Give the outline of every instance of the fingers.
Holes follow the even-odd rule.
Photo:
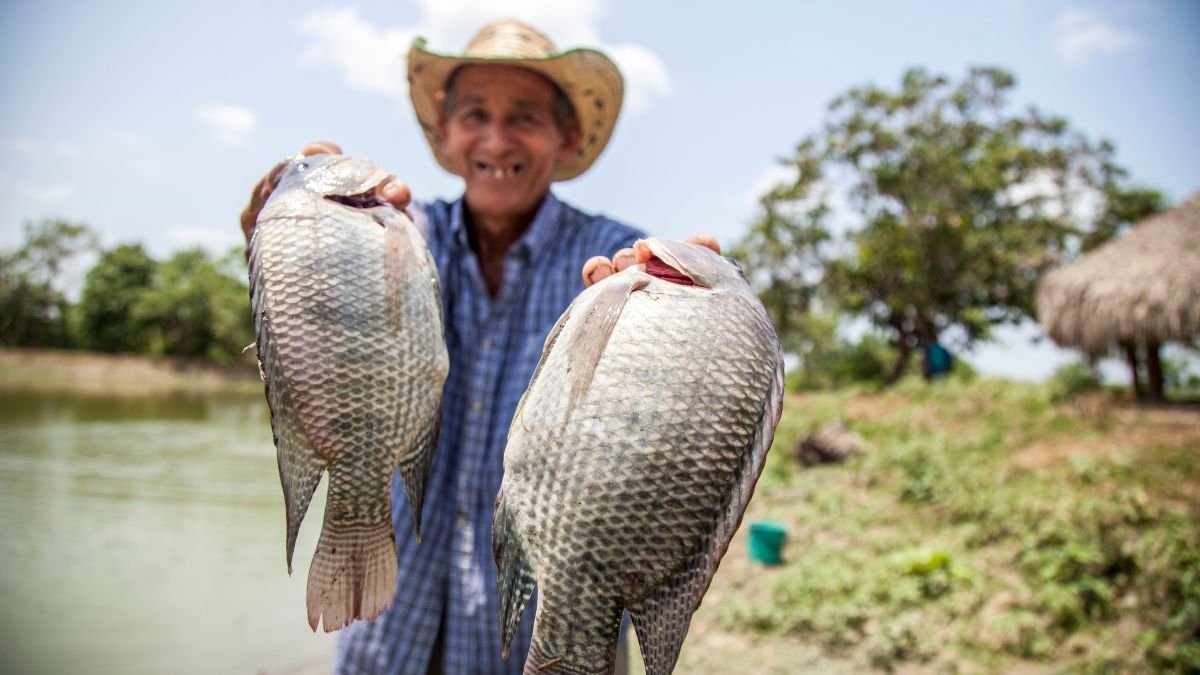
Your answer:
[[[606,256],[594,256],[586,261],[582,269],[582,275],[585,286],[590,286],[616,273],[612,263]]]
[[[645,260],[639,261],[634,249],[626,248],[618,251],[611,260],[604,256],[595,256],[586,261],[583,267],[582,274],[585,286],[590,286],[609,276]]]
[[[318,154],[342,154],[342,150],[338,144],[328,141],[313,141],[306,146],[300,153],[304,156],[310,156]]]
[[[287,164],[286,160],[275,165],[253,188],[249,202],[241,213],[239,218],[242,231],[248,245],[255,227],[257,218],[263,206],[279,182],[279,177]],[[318,154],[342,154],[340,146],[335,143],[327,141],[313,141],[304,147],[300,154],[304,156],[310,156]],[[410,197],[404,197],[404,203],[406,206]],[[403,190],[407,194],[407,187]]]
[[[589,259],[583,266],[582,275],[585,286],[590,286],[602,280],[635,264],[646,264],[654,255],[647,244],[639,242],[632,248],[618,250],[611,260],[603,256],[595,256]],[[721,250],[719,244],[713,236],[701,234],[689,237],[687,241],[710,249],[719,254]]]
[[[688,242],[708,248],[716,253],[720,254],[722,252],[719,244],[714,237],[706,234],[693,235],[687,239]]]
[[[255,185],[252,191],[249,202],[240,215],[240,224],[248,245],[259,213],[279,181],[279,177],[288,162],[284,161],[277,164]]]
[[[639,260],[634,250],[630,248],[625,248],[620,250],[613,256],[612,263],[613,268],[618,272],[624,270],[632,265],[645,261]]]
[[[377,189],[378,196],[390,203],[394,207],[402,211],[405,210],[411,201],[411,192],[408,186],[404,183],[396,179],[395,176],[388,176],[379,186]]]

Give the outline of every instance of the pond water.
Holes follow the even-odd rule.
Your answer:
[[[155,399],[103,399],[4,393],[0,401],[0,673],[282,673],[305,669],[321,670],[332,650],[333,637],[309,631],[304,600],[308,564],[315,546],[324,507],[325,485],[319,486],[297,545],[294,576],[286,574],[283,506],[265,401],[262,395]]]

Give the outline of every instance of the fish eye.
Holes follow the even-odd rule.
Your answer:
[[[304,171],[308,169],[309,168],[309,164],[305,162],[301,162],[297,164],[297,170],[300,171]]]

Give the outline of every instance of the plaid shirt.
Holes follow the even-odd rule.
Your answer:
[[[610,255],[641,237],[640,231],[604,217],[585,214],[549,195],[541,206],[528,232],[508,250],[499,296],[490,297],[468,240],[461,199],[450,204],[440,201],[413,209],[419,226],[423,226],[440,275],[450,369],[444,392],[441,434],[425,497],[421,544],[415,544],[410,510],[399,479],[394,480],[392,501],[399,566],[397,591],[392,607],[372,622],[355,622],[340,632],[334,672],[341,674],[426,674],[441,630],[441,670],[447,674],[521,673],[532,634],[534,601],[526,609],[507,661],[501,658],[496,570],[492,559],[491,530],[494,502],[502,477],[502,460],[509,424],[541,354],[545,338],[562,312],[583,288],[580,269],[592,255]]]

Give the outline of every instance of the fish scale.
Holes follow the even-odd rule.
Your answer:
[[[437,439],[442,386],[448,371],[436,270],[420,234],[407,218],[387,205],[359,209],[328,198],[369,194],[387,174],[372,162],[332,155],[293,159],[260,215],[251,243],[250,280],[259,359],[266,385],[287,516],[286,554],[290,574],[297,532],[322,473],[329,471],[329,489],[321,534],[308,577],[307,607],[310,626],[332,632],[353,620],[376,617],[394,598],[397,562],[391,516],[391,484],[398,465],[419,531],[424,485]]]
[[[782,361],[775,332],[765,312],[735,268],[724,259],[677,242],[649,241],[647,245],[697,283],[689,287],[651,276],[639,266],[614,275],[581,294],[560,320],[511,425],[493,533],[505,640],[510,639],[521,609],[536,582],[539,592],[533,641],[524,672],[611,673],[623,608],[632,614],[649,675],[670,672],[694,612],[742,515],[777,424],[782,396]]]

